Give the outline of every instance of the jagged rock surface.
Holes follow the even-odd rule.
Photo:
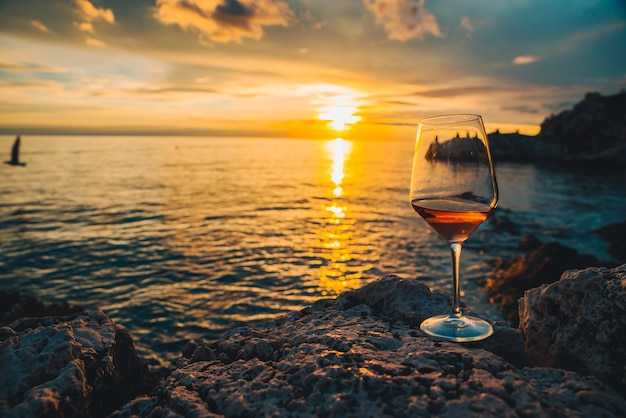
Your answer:
[[[111,417],[315,417],[319,416],[410,417],[546,417],[623,416],[626,406],[625,400],[593,378],[583,378],[572,372],[550,369],[517,368],[528,364],[519,331],[497,324],[494,336],[482,342],[463,344],[431,341],[415,328],[425,317],[447,310],[449,303],[447,297],[439,293],[432,293],[423,285],[388,275],[356,291],[345,292],[335,300],[324,300],[301,312],[285,315],[259,328],[239,328],[212,342],[190,342],[169,376],[163,380],[154,394],[137,398],[114,413]]]
[[[64,317],[30,317],[18,319],[0,329],[0,417],[100,417],[105,416],[129,400],[146,391],[156,383],[136,354],[133,341],[126,329],[115,323],[102,312],[86,312]]]
[[[558,282],[527,291],[520,301],[520,328],[525,335],[527,352],[535,364],[572,370],[584,375],[591,374],[608,384],[626,397],[626,264],[612,269],[604,268],[589,268],[582,270],[565,272]]]
[[[569,269],[578,269],[590,266],[601,266],[601,262],[591,255],[580,254],[575,250],[555,242],[542,243],[532,244],[532,249],[529,253],[506,260],[499,260],[494,263],[494,271],[487,280],[486,287],[492,302],[499,305],[506,319],[510,321],[513,326],[517,326],[519,322],[518,309],[518,299],[522,297],[526,290],[557,281],[563,272]],[[525,237],[520,244],[521,247],[534,238]]]
[[[47,303],[39,300],[32,296],[19,293],[7,292],[0,289],[0,326],[5,326],[17,319],[27,317],[63,316],[85,311],[82,307],[63,302],[59,302]]]

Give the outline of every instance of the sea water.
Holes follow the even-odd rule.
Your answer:
[[[226,330],[304,308],[320,298],[334,297],[343,290],[357,288],[388,273],[419,281],[438,291],[451,292],[450,253],[445,243],[411,209],[408,196],[414,141],[367,141],[252,138],[36,136],[23,136],[21,157],[26,167],[0,165],[0,288],[26,293],[48,301],[66,301],[102,311],[131,331],[141,355],[154,367],[166,367],[189,339],[214,339]],[[501,198],[498,210],[466,242],[461,260],[463,300],[473,310],[501,320],[500,312],[489,301],[482,284],[493,260],[520,254],[517,245],[523,235],[532,234],[544,241],[556,241],[607,261],[606,243],[592,231],[607,224],[624,220],[626,196],[625,176],[568,172],[540,165],[496,163]],[[13,137],[1,136],[0,149],[9,154]]]

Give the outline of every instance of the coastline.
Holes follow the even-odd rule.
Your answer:
[[[517,133],[502,133],[498,131],[488,134],[493,156],[495,161],[531,162],[552,162],[565,169],[581,171],[602,169],[608,171],[623,171],[626,164],[626,131],[624,127],[623,116],[626,112],[626,92],[623,91],[612,95],[602,95],[598,93],[590,92],[570,109],[548,116],[541,125],[540,132],[535,136],[524,135]]]
[[[46,411],[58,417],[148,417],[183,416],[216,417],[257,416],[339,416],[354,415],[399,416],[503,416],[509,414],[588,416],[596,414],[619,417],[626,409],[625,390],[617,380],[602,380],[589,374],[538,362],[548,362],[533,334],[533,309],[541,313],[541,304],[534,296],[524,302],[523,326],[518,330],[502,322],[493,323],[495,334],[486,340],[462,344],[430,340],[417,329],[422,319],[449,309],[449,297],[418,283],[395,276],[384,276],[360,289],[344,292],[336,299],[322,299],[302,311],[283,315],[260,326],[235,328],[216,341],[190,341],[164,377],[157,380],[135,354],[131,336],[101,312],[78,312],[64,317],[21,318],[0,329],[3,376],[11,376],[16,385],[6,386],[0,402],[4,416],[39,416]],[[581,285],[626,281],[626,264],[616,269],[594,268],[571,272],[561,278],[574,295]],[[588,348],[603,355],[606,345]],[[598,300],[589,300],[579,306],[598,305]],[[587,314],[585,321],[597,321],[599,317]],[[586,323],[593,332],[600,323]],[[617,307],[602,301],[605,310]],[[557,335],[568,335],[564,327]]]

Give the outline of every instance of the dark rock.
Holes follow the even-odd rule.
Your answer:
[[[524,291],[558,280],[561,274],[566,270],[602,265],[596,258],[590,255],[582,255],[575,250],[564,246],[556,242],[548,242],[537,247],[529,253],[506,260],[499,260],[494,263],[494,270],[487,281],[486,286],[491,302],[499,305],[506,319],[516,326],[519,322],[517,300],[523,296]],[[526,238],[520,244],[531,248],[537,245],[531,238]]]
[[[607,225],[595,231],[597,233],[609,243],[608,249],[608,253],[622,262],[626,262],[626,222],[621,222]]]
[[[339,303],[356,304],[365,304],[377,310],[377,314],[384,319],[394,321],[399,320],[408,324],[413,327],[418,328],[422,321],[431,316],[448,313],[451,305],[451,301],[448,296],[439,292],[430,292],[427,286],[413,281],[402,280],[393,276],[386,276],[359,289],[344,292],[338,300]],[[506,324],[497,322],[492,324],[495,330],[493,336],[488,339],[478,342],[464,344],[471,347],[484,349],[499,355],[509,362],[518,367],[523,367],[531,364],[519,341],[520,335]]]
[[[426,159],[431,160],[451,160],[462,161],[475,160],[477,155],[487,157],[484,145],[480,139],[476,138],[465,137],[461,138],[457,133],[457,137],[446,139],[441,142],[437,140],[430,145],[425,156]]]
[[[542,122],[540,134],[533,136],[528,136],[517,133],[502,134],[498,131],[488,134],[493,161],[539,162],[544,161],[556,162],[564,168],[580,171],[601,169],[614,171],[624,171],[626,167],[626,121],[623,117],[626,113],[626,91],[604,96],[598,93],[587,93],[583,99],[571,108],[549,116]]]
[[[449,309],[449,300],[442,294],[429,292],[422,284],[388,275],[358,290],[343,293],[335,300],[323,300],[302,311],[282,316],[260,328],[237,328],[215,342],[193,341],[184,348],[184,356],[174,364],[170,375],[162,381],[154,395],[135,398],[111,417],[308,417],[322,416],[405,417],[463,417],[563,416],[574,417],[603,416],[607,417],[624,416],[626,401],[593,377],[582,377],[572,372],[552,369],[520,369],[489,350],[489,340],[471,345],[434,341],[425,337],[415,326],[426,317]],[[507,336],[516,344],[521,344],[519,331],[507,328]],[[495,335],[502,334],[504,327],[496,324]]]
[[[595,171],[599,169],[623,172],[626,168],[626,94],[626,90],[614,95],[604,96],[598,93],[587,93],[584,98],[570,109],[565,110],[555,115],[551,115],[542,122],[540,133],[534,137],[517,133],[501,133],[497,131],[488,134],[491,153],[494,161],[531,162],[552,162],[564,168],[579,171],[591,170]],[[457,134],[457,138],[445,138],[432,144],[427,151],[426,158],[434,160],[443,159],[464,160],[475,152],[475,138],[461,137]],[[452,147],[452,143],[461,143],[461,146]]]
[[[626,145],[621,145],[592,154],[584,154],[568,155],[563,158],[563,164],[567,167],[571,167],[579,171],[602,170],[615,170],[615,168],[623,169],[623,168],[626,163]]]
[[[541,247],[542,243],[539,239],[532,235],[525,235],[520,241],[518,246],[520,250],[529,251],[533,251]]]
[[[626,113],[626,90],[614,95],[604,96],[598,93],[587,93],[582,101],[574,105],[572,109],[563,111],[558,114],[548,117],[541,125],[541,131],[537,138],[559,146],[564,157],[574,157],[599,155],[605,151],[626,145],[626,125],[624,117]]]
[[[489,221],[493,228],[501,233],[507,233],[513,235],[518,235],[520,232],[519,224],[518,226],[513,220],[513,214],[511,209],[500,208],[490,214]]]
[[[105,416],[129,400],[147,391],[156,384],[156,378],[152,376],[136,354],[132,339],[125,328],[113,322],[103,312],[86,312],[64,317],[21,318],[12,322],[0,332],[0,416],[11,417],[100,417]]]
[[[60,302],[46,303],[28,295],[17,293],[11,293],[0,289],[0,326],[5,326],[18,318],[31,317],[58,316],[64,316],[84,311],[82,307],[69,304],[65,302]]]
[[[488,135],[490,148],[494,162],[505,161],[520,162],[533,161],[554,160],[561,158],[561,146],[551,143],[535,136],[529,136],[516,133],[505,133],[493,132]]]
[[[583,375],[592,374],[619,392],[622,396],[626,395],[626,265],[614,268],[589,268],[581,270],[565,272],[558,282],[527,291],[520,301],[520,328],[525,335],[527,351],[534,363],[541,366],[556,367],[574,371]]]

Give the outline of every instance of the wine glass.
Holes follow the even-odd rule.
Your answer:
[[[460,305],[460,286],[459,267],[462,245],[495,208],[498,200],[498,192],[495,174],[487,137],[481,116],[469,114],[435,116],[422,120],[418,126],[411,179],[410,200],[413,208],[449,245],[452,257],[453,289],[453,305],[449,314],[431,317],[421,322],[420,329],[429,335],[447,340],[462,342],[477,341],[489,337],[494,331],[489,322],[463,314]]]

